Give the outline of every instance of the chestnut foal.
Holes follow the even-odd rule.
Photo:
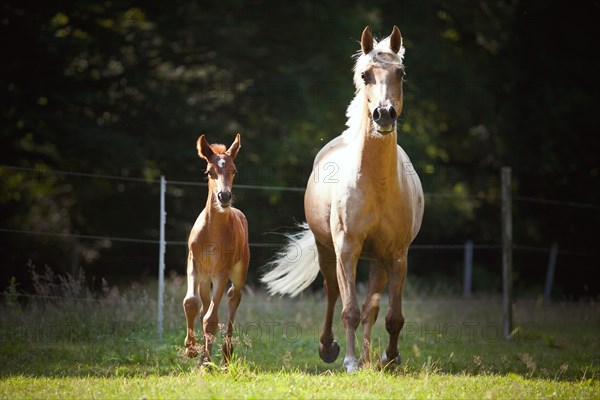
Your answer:
[[[229,314],[227,328],[222,348],[225,366],[230,361],[233,350],[232,334],[235,315],[240,303],[249,265],[248,227],[246,218],[241,211],[231,206],[232,198],[232,185],[236,169],[234,162],[240,147],[240,137],[238,133],[233,143],[227,150],[223,144],[208,144],[203,134],[197,141],[198,155],[208,163],[206,171],[208,178],[208,197],[206,206],[198,217],[191,231],[188,242],[189,252],[187,266],[187,293],[183,301],[183,305],[187,322],[187,334],[185,339],[186,353],[188,357],[196,357],[200,351],[202,364],[210,364],[212,347],[218,327],[218,309],[227,284],[230,280],[232,284],[227,293]],[[198,348],[194,330],[194,321],[200,311],[203,324],[203,347]]]

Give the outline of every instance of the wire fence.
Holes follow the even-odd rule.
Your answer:
[[[72,177],[87,180],[93,179],[114,182],[118,184],[137,184],[153,188],[147,199],[148,205],[146,209],[150,215],[145,215],[145,219],[153,221],[150,228],[142,229],[131,228],[129,232],[145,231],[148,235],[140,237],[133,235],[97,234],[82,234],[68,231],[62,232],[45,231],[41,229],[19,229],[8,226],[0,226],[0,233],[7,235],[35,236],[61,239],[77,243],[81,241],[92,241],[103,242],[105,247],[113,247],[118,244],[147,245],[160,246],[158,219],[159,188],[161,180],[154,177],[141,177],[121,176],[73,171],[54,170],[46,168],[30,168],[14,166],[0,166],[0,175],[5,176],[18,173],[34,174],[24,180],[52,176]],[[482,264],[491,264],[494,270],[499,264],[501,246],[500,237],[491,235],[491,239],[471,237],[457,243],[423,243],[418,241],[411,246],[412,257],[425,260],[422,264],[436,264],[435,258],[441,254],[449,255],[460,268],[454,271],[456,277],[463,276],[461,268],[473,270],[473,262],[477,268],[482,268]],[[551,207],[589,211],[594,213],[600,210],[600,205],[579,202],[518,195],[513,195],[513,201],[527,205]],[[272,194],[276,192],[288,193],[301,199],[305,189],[301,187],[236,183],[235,190]],[[429,192],[424,194],[430,207],[435,202],[476,200],[486,199],[481,194],[459,193],[433,193]],[[280,242],[266,239],[264,233],[256,233],[250,237],[250,247],[267,258],[280,246]],[[168,229],[165,240],[165,245],[181,259],[187,245],[181,229]],[[544,257],[550,253],[553,243],[542,246],[523,243],[517,239],[513,245],[514,250],[523,253],[537,253]],[[594,251],[565,248],[559,246],[557,256],[570,256],[588,258],[596,261],[600,258],[600,254]],[[182,187],[187,188],[203,188],[207,186],[207,182],[198,182],[166,179],[167,191]],[[166,222],[168,228],[176,224],[190,226],[190,218],[180,216],[179,210],[168,210]],[[492,198],[498,217],[499,227],[499,198]],[[172,201],[176,203],[179,199],[174,195],[167,200],[167,205]],[[459,285],[466,285],[462,279],[458,279]],[[481,263],[486,258],[489,262]],[[200,210],[193,210],[196,214]],[[125,220],[122,225],[128,224]]]
[[[117,181],[142,183],[150,185],[160,185],[161,179],[109,175],[48,169],[44,168],[31,168],[0,165],[0,174],[5,174],[9,171],[22,171],[37,174],[50,175],[48,174],[101,179]],[[110,235],[89,235],[72,233],[48,232],[0,227],[0,232],[19,234],[24,234],[59,237],[67,239],[102,240],[106,240],[119,242],[159,244],[161,240],[157,239],[122,237]],[[263,185],[236,184],[234,189],[267,191],[271,192],[275,191],[301,193],[306,192],[304,187],[294,187]],[[463,244],[415,244],[410,248],[419,249],[462,249]],[[478,196],[467,196],[450,193],[432,193],[426,192],[424,197],[429,198],[460,199],[469,198],[478,198]],[[166,185],[201,187],[207,187],[207,182],[199,182],[176,180],[166,180]],[[279,243],[250,242],[250,247],[279,247]],[[179,240],[166,240],[167,245],[187,245],[187,241]]]

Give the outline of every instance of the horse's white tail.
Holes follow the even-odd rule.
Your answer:
[[[297,225],[303,230],[296,233],[285,235],[288,240],[284,248],[277,253],[274,259],[265,265],[271,270],[262,276],[261,281],[266,284],[270,295],[280,294],[294,297],[308,287],[316,278],[319,272],[319,267],[314,236],[309,228],[307,223]]]

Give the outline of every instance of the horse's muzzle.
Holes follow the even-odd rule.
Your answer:
[[[395,109],[391,104],[386,106],[380,106],[375,109],[372,114],[372,119],[378,126],[377,130],[379,133],[384,135],[393,132],[395,128],[395,124],[398,117],[397,111]]]
[[[220,203],[223,208],[226,208],[230,206],[232,197],[232,193],[229,191],[222,191],[218,192],[217,197]]]

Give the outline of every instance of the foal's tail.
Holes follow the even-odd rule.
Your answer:
[[[299,226],[302,230],[296,233],[285,235],[288,240],[284,248],[277,253],[274,259],[265,265],[271,270],[262,276],[261,281],[266,284],[270,295],[280,294],[294,297],[308,287],[316,278],[319,272],[319,267],[314,236],[309,228],[307,223],[299,224]]]

